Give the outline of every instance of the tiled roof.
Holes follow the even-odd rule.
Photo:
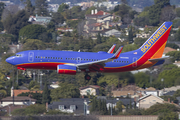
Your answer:
[[[139,101],[146,98],[150,96],[153,96],[163,101],[165,101],[163,99],[159,97],[152,94],[149,94],[147,95],[140,98],[139,98],[138,102]]]
[[[131,91],[112,91],[113,97],[127,96],[128,94],[133,95],[135,94],[135,91],[129,90]]]
[[[42,93],[44,91],[36,91],[24,90],[14,90],[14,96],[16,96],[22,93],[30,92],[33,93]]]
[[[16,96],[18,97],[14,97],[14,101],[16,102],[19,101],[23,102],[21,101],[27,101],[32,100],[30,101],[35,102],[37,100],[29,97],[21,96]],[[0,101],[7,102],[5,101],[9,102],[7,101],[13,101],[13,97],[7,97],[5,98],[4,98]]]
[[[89,86],[80,87],[79,90],[84,90],[82,89],[90,88],[99,89],[101,87],[97,85],[87,85]]]
[[[150,87],[144,90],[148,91],[156,91],[156,89],[152,87]]]

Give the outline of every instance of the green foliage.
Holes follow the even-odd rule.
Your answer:
[[[37,83],[37,82],[32,80],[29,84],[28,90],[29,89],[30,91],[32,87],[33,88]]]
[[[43,15],[41,16],[48,16],[49,15],[48,12],[47,7],[48,9],[48,2],[47,4],[46,0],[36,0],[35,2],[35,6],[36,12],[39,16]]]
[[[61,110],[50,110],[52,109],[48,110],[49,111],[45,114],[48,115],[66,115],[70,114],[70,113],[59,111]]]
[[[42,102],[42,93],[35,92],[37,93],[29,92],[25,92],[27,93],[22,93],[17,96],[28,96],[26,97],[30,96],[32,98],[38,100],[36,102],[37,104],[41,104]]]
[[[104,87],[108,85],[111,86],[111,85],[118,86],[119,82],[119,80],[118,76],[114,75],[106,75],[104,76],[99,78],[98,82],[97,80],[98,85]]]
[[[45,32],[46,32],[46,28],[41,25],[34,24],[32,25],[28,25],[22,28],[19,32],[19,39],[21,43],[25,43],[27,39],[38,39],[41,34]]]
[[[178,120],[178,113],[174,112],[170,112],[168,113],[162,113],[158,116],[158,120]]]
[[[142,88],[150,87],[149,86],[149,84],[150,76],[145,73],[141,72],[139,72],[135,74],[134,75],[136,85]]]
[[[167,103],[163,103],[163,104],[158,103],[152,106],[144,112],[146,113],[144,114],[149,115],[158,115],[159,113],[163,113],[178,112],[179,111],[179,107],[178,109],[175,105]]]
[[[33,13],[35,8],[34,7],[31,2],[31,0],[27,0],[23,3],[25,4],[25,9],[31,16]]]
[[[116,108],[118,113],[121,112],[122,112],[122,107],[123,103],[119,100],[116,104]]]
[[[92,106],[90,109],[90,113],[95,113],[101,115],[107,115],[108,111],[107,112],[106,101],[104,100],[98,99],[94,97],[91,102],[91,106]]]
[[[178,49],[179,47],[177,44],[173,43],[168,43],[167,42],[166,47],[170,47],[174,49]]]
[[[138,49],[140,47],[138,45],[134,44],[129,44],[125,46],[124,45],[122,52],[126,52]]]
[[[169,87],[174,86],[176,82],[174,81],[178,80],[179,81],[180,68],[174,68],[170,70],[165,70],[160,73],[158,77],[158,81],[160,82],[163,77],[164,80],[164,84],[163,82],[164,86],[165,87]]]
[[[68,5],[64,3],[63,3],[59,5],[58,12],[61,13],[65,11],[69,8],[69,5]]]
[[[50,95],[53,101],[57,101],[61,98],[78,98],[80,96],[80,92],[79,91],[78,86],[74,85],[75,84],[71,84],[64,82],[66,83],[62,83],[59,85],[61,86],[55,89],[53,89],[52,88],[51,93]]]
[[[53,22],[57,25],[60,23],[63,23],[65,20],[63,15],[61,14],[63,13],[57,12],[52,14],[54,15],[53,16],[51,20]]]
[[[27,106],[26,108],[17,109],[12,112],[12,115],[17,115],[15,116],[24,115],[37,115],[45,113],[46,111],[45,105],[34,104],[34,105]]]
[[[42,102],[43,104],[50,103],[51,99],[50,94],[50,90],[48,88],[47,83],[45,83],[43,91],[42,100]]]
[[[29,15],[25,10],[20,10],[18,13],[13,16],[11,15],[9,15],[5,21],[3,21],[4,28],[8,31],[6,32],[17,36],[19,35],[19,30],[30,23],[28,23]]]
[[[97,9],[95,6],[93,6],[87,9],[85,14],[87,15],[92,13],[91,12],[91,11]]]
[[[135,44],[139,47],[140,47],[144,44],[147,39],[148,38],[137,38],[134,40],[134,44]]]
[[[172,62],[179,61],[180,59],[180,51],[171,51],[169,52],[165,55],[173,57],[171,59]]]
[[[177,17],[180,17],[180,8],[176,8],[175,11],[176,9],[176,13]]]
[[[46,47],[45,42],[44,44],[41,40],[33,39],[28,39],[25,41],[27,41],[23,46],[23,50],[41,50],[46,49]]]

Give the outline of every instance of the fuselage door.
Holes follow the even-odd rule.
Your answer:
[[[34,60],[34,52],[29,52],[28,55],[28,60],[29,62],[33,62]]]
[[[81,63],[81,57],[77,57],[76,60],[77,63]]]
[[[137,67],[137,58],[135,57],[133,57],[133,62],[132,67],[135,68]]]

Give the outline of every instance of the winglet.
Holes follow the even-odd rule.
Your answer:
[[[108,50],[110,51],[106,52],[112,54],[113,53],[116,46],[116,44],[115,44]]]
[[[116,59],[119,58],[121,52],[123,48],[123,46],[121,46],[113,56],[112,59]]]

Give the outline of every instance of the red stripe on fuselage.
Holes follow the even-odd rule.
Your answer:
[[[41,62],[39,63],[26,63],[17,65],[15,66],[29,69],[46,69],[53,70],[57,70],[57,65],[63,65],[67,63],[50,62]]]

